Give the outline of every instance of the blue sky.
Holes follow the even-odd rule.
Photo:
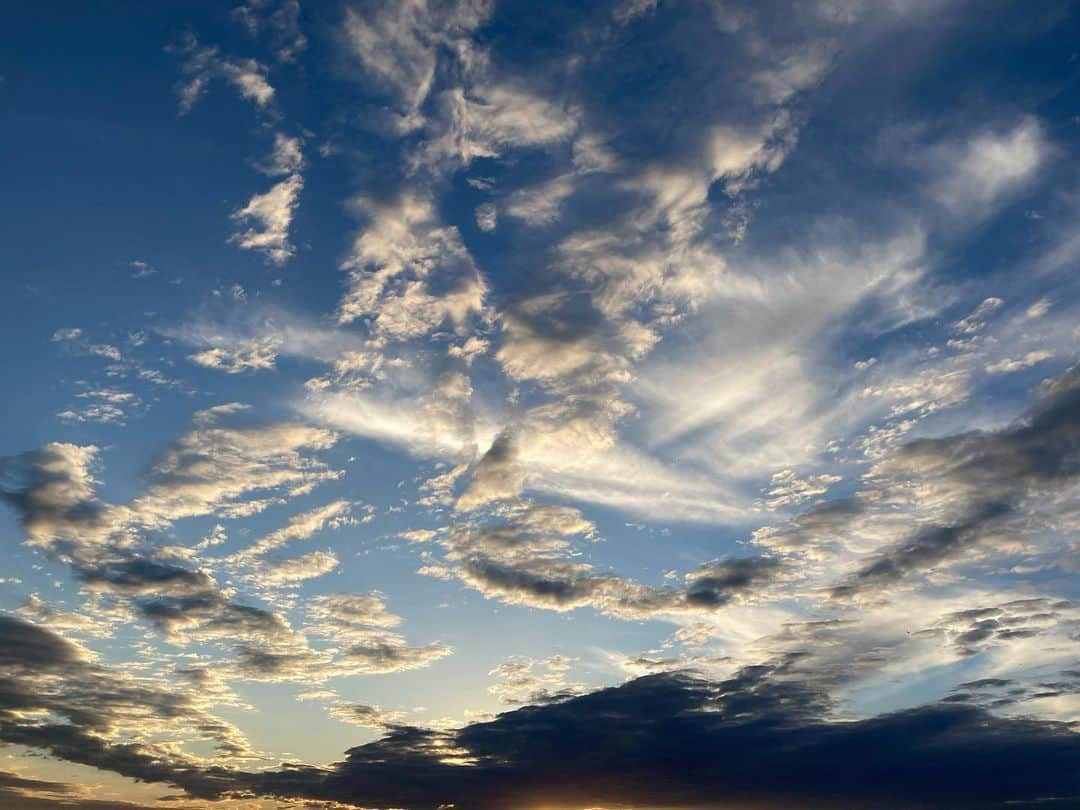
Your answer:
[[[509,2],[247,0],[243,2],[11,8],[4,28],[0,334],[7,418],[0,429],[0,623],[0,807],[477,807],[907,807],[1076,806],[1080,678],[1077,552],[1080,422],[1077,152],[1080,148],[1080,8],[1075,3],[936,0]]]

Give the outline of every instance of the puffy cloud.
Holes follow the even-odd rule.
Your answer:
[[[501,703],[509,706],[543,703],[566,698],[584,691],[580,684],[568,684],[565,676],[571,665],[571,661],[557,654],[542,660],[518,657],[508,659],[488,673],[496,678],[496,682],[488,687],[488,692],[498,697]]]
[[[126,409],[137,408],[143,404],[134,393],[111,388],[85,390],[75,396],[80,399],[90,401],[85,406],[81,406],[78,410],[68,409],[57,414],[62,420],[74,422],[96,422],[104,424],[124,424],[127,414]]]
[[[409,645],[403,636],[393,631],[401,622],[400,617],[387,612],[382,598],[375,594],[338,594],[315,597],[309,604],[308,613],[312,621],[309,628],[312,633],[341,645],[339,658],[336,665],[340,673],[359,674],[380,674],[424,668],[452,653],[452,648],[443,644]]]
[[[145,541],[146,532],[170,528],[176,520],[205,515],[250,515],[267,507],[271,502],[303,493],[338,474],[303,453],[328,448],[337,438],[327,431],[300,425],[225,427],[220,422],[244,409],[234,404],[197,412],[194,427],[167,450],[153,470],[145,489],[127,504],[109,504],[98,499],[91,471],[97,448],[57,444],[3,460],[0,469],[3,496],[19,511],[29,540],[69,564],[86,591],[125,600],[135,614],[178,643],[190,639],[262,638],[279,641],[293,637],[289,624],[273,612],[235,603],[221,591],[210,573],[188,565],[195,553],[178,556],[167,549],[154,549]],[[270,578],[281,582],[330,568],[323,556],[301,560]],[[123,607],[112,619],[130,619]],[[292,533],[305,527],[298,522]]]
[[[90,591],[103,591],[136,595],[158,593],[169,596],[181,596],[199,593],[213,588],[213,580],[205,573],[144,558],[131,557],[102,563],[79,571],[80,580]]]
[[[106,526],[105,509],[95,495],[96,482],[91,471],[99,451],[95,446],[80,446],[64,443],[51,443],[39,449],[0,460],[0,493],[19,513],[30,543],[46,545],[62,538],[81,538],[86,535],[100,536]]]
[[[972,656],[996,644],[1000,645],[1016,639],[1050,636],[1064,624],[1068,627],[1080,627],[1080,607],[1068,600],[1038,597],[1003,602],[990,606],[956,611],[944,616],[928,628],[920,632],[924,635],[940,637],[962,656]],[[956,688],[964,688],[964,683]]]
[[[278,183],[265,193],[253,195],[247,204],[232,214],[232,220],[248,224],[247,229],[234,233],[229,240],[244,249],[262,252],[270,263],[282,265],[295,254],[295,249],[289,240],[289,232],[299,195],[304,185],[302,175],[294,173]]]
[[[339,319],[343,324],[365,317],[374,336],[397,340],[422,337],[448,324],[461,334],[465,332],[471,318],[483,315],[487,285],[464,245],[456,228],[444,226],[439,222],[431,198],[405,192],[399,199],[387,204],[363,203],[370,217],[369,224],[355,242],[351,256],[343,266],[349,273],[349,288],[340,304]]]
[[[273,338],[246,341],[234,347],[219,346],[201,351],[189,356],[189,360],[201,366],[222,371],[229,374],[239,374],[251,371],[269,370],[274,368],[278,353],[280,342]]]
[[[266,165],[261,167],[264,172],[272,176],[291,175],[301,172],[306,167],[306,162],[302,148],[303,143],[301,138],[288,136],[278,131],[274,137],[273,149],[271,159]]]
[[[1072,482],[1080,471],[1075,458],[1080,438],[1080,370],[1074,368],[1045,387],[1023,423],[991,433],[973,432],[937,439],[920,439],[904,445],[878,467],[877,474],[899,481],[917,481],[919,501],[940,520],[927,524],[907,540],[881,554],[833,592],[842,596],[882,587],[929,568],[992,535],[1010,516],[1030,510],[1029,498],[1044,498]]]
[[[842,476],[826,473],[799,478],[793,470],[787,469],[776,473],[771,478],[766,505],[771,509],[799,504],[827,493],[830,487],[842,480]]]
[[[324,635],[336,638],[350,639],[364,636],[373,630],[392,628],[401,623],[400,617],[387,612],[383,599],[375,594],[335,594],[314,597],[308,604],[309,615],[317,623],[316,630]]]
[[[30,620],[43,625],[54,631],[77,634],[83,634],[96,637],[107,637],[112,635],[112,627],[108,624],[84,613],[63,610],[47,603],[36,594],[31,594],[18,609],[19,613]]]
[[[181,115],[188,113],[205,93],[208,85],[213,79],[222,78],[237,91],[241,97],[252,102],[259,108],[267,108],[274,101],[275,91],[266,78],[269,69],[254,59],[234,60],[221,56],[218,46],[202,46],[190,31],[181,42],[170,50],[185,58],[180,68],[186,79],[176,87],[179,98],[179,110]]]

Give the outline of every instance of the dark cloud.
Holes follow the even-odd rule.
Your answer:
[[[87,658],[85,651],[66,639],[45,629],[13,617],[0,616],[0,667],[12,667],[24,670],[49,672],[84,663]]]
[[[82,786],[59,782],[25,777],[6,771],[0,771],[0,810],[152,810],[148,806],[130,802],[94,799],[86,797],[87,790]],[[169,806],[177,810],[186,810],[190,805],[174,802]]]
[[[598,806],[863,808],[870,807],[966,809],[1057,807],[1080,807],[1080,738],[1064,724],[996,718],[978,708],[958,705],[933,705],[859,721],[827,722],[822,718],[829,702],[820,694],[784,677],[784,665],[747,668],[726,682],[709,682],[684,674],[653,675],[566,701],[526,707],[450,733],[395,726],[384,739],[350,750],[345,760],[328,770],[293,768],[239,779],[255,793],[349,802],[360,806],[476,810],[543,804],[570,807]]]
[[[115,592],[127,594],[143,594],[152,592],[173,595],[189,594],[215,588],[213,579],[204,573],[168,563],[164,563],[141,557],[108,562],[95,567],[82,569],[78,574],[80,579],[90,590]]]
[[[66,682],[58,693],[17,674],[0,681],[0,740],[45,750],[56,757],[137,778],[179,786],[196,798],[267,797],[425,810],[452,805],[459,810],[495,810],[539,801],[556,806],[650,806],[698,808],[852,808],[879,807],[962,810],[1080,806],[1080,737],[1065,723],[996,717],[959,693],[947,702],[856,721],[830,720],[833,703],[825,691],[803,677],[795,656],[744,669],[725,681],[708,681],[689,673],[661,673],[581,696],[551,699],[455,730],[423,729],[387,722],[383,739],[348,750],[344,760],[326,769],[294,764],[260,774],[207,766],[134,743],[116,743],[101,733],[123,712],[139,711],[149,722],[185,718],[212,727],[212,719],[195,711],[184,692],[169,693],[125,679],[105,681],[108,673],[84,661],[50,633],[9,618],[0,639],[7,662],[25,653],[35,666],[62,667]],[[1038,694],[1073,693],[1080,677],[1067,671],[1057,681],[1037,684]],[[35,709],[70,718],[68,723],[22,721],[14,712]],[[1009,690],[1009,682],[986,679],[964,685],[964,694]],[[251,650],[249,664],[264,668],[272,664]],[[224,727],[209,728],[208,737],[224,736]]]
[[[685,596],[685,600],[689,605],[705,607],[720,607],[729,603],[735,596],[751,592],[757,587],[773,581],[784,566],[782,562],[774,558],[759,557],[734,558],[704,565],[689,575]]]
[[[1062,630],[1080,638],[1080,610],[1071,601],[1042,597],[1008,601],[1001,604],[950,613],[943,617],[932,627],[920,631],[919,635],[939,637],[953,646],[958,653],[965,656],[974,655],[988,648],[1018,638],[1029,638]]]
[[[56,757],[142,779],[167,782],[197,790],[211,778],[193,760],[179,753],[167,753],[147,743],[115,741],[123,737],[146,740],[169,731],[187,738],[211,741],[224,756],[243,756],[249,754],[245,739],[234,727],[208,713],[197,695],[189,690],[165,687],[159,680],[132,676],[124,671],[106,668],[94,662],[87,651],[48,629],[8,616],[0,616],[0,742],[44,750]]]
[[[344,652],[342,658],[343,662],[357,672],[370,673],[386,673],[423,668],[451,653],[451,648],[441,644],[432,644],[420,646],[408,646],[395,635],[389,635],[377,638],[354,645]]]
[[[1044,679],[1025,683],[1021,683],[1012,679],[986,678],[959,684],[945,700],[951,702],[977,705],[991,709],[1002,708],[1033,700],[1048,699],[1080,694],[1080,670],[1068,669],[1060,672],[1051,680]]]
[[[594,537],[595,527],[573,508],[528,505],[484,524],[462,523],[452,527],[441,541],[449,565],[428,567],[424,572],[445,577],[454,576],[486,596],[514,604],[565,611],[589,605],[610,615],[637,620],[664,614],[716,611],[733,601],[750,598],[783,575],[786,567],[781,561],[764,555],[711,561],[688,573],[682,586],[655,587],[625,577],[600,572],[574,554],[569,538],[575,536]]]
[[[150,810],[146,806],[133,803],[91,799],[81,795],[85,792],[81,787],[59,782],[25,777],[6,771],[0,771],[0,810]],[[177,810],[184,810],[183,805],[174,805]]]
[[[1009,519],[1030,513],[1080,474],[1080,367],[1075,367],[1043,387],[1026,417],[1014,425],[996,432],[973,431],[943,438],[916,440],[900,447],[874,473],[898,486],[915,482],[936,501],[944,503],[953,520],[927,525],[906,540],[885,551],[833,590],[834,597],[844,598],[889,585],[957,556],[961,551],[1010,526]]]
[[[65,549],[77,546],[86,538],[97,538],[106,530],[107,506],[98,500],[94,488],[95,482],[90,471],[98,452],[96,447],[53,442],[38,449],[0,459],[0,499],[11,505],[19,515],[30,542],[46,546],[59,546]]]

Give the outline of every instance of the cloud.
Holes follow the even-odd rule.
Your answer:
[[[282,0],[278,2],[271,0],[250,0],[232,11],[242,22],[253,37],[266,36],[274,49],[276,58],[281,62],[293,63],[308,46],[308,39],[301,29],[300,23],[301,7],[299,0]]]
[[[395,627],[401,623],[401,618],[387,612],[383,599],[376,594],[336,594],[315,596],[308,604],[309,615],[316,623],[315,628],[317,632],[330,637],[348,639],[365,637],[369,632]]]
[[[481,231],[490,232],[496,230],[498,217],[497,209],[493,203],[485,203],[477,207],[474,218],[477,226]]]
[[[460,49],[470,49],[470,35],[490,14],[490,4],[483,2],[457,4],[442,2],[431,3],[409,0],[402,3],[388,4],[370,14],[362,15],[353,9],[345,9],[344,30],[349,47],[361,61],[367,73],[377,85],[385,89],[394,100],[399,119],[396,126],[402,131],[407,131],[422,124],[421,108],[433,87],[440,46],[456,46]]]
[[[191,639],[247,638],[291,643],[295,637],[287,622],[273,612],[236,603],[220,589],[211,574],[189,564],[197,557],[195,551],[156,548],[145,540],[149,533],[168,529],[179,519],[209,515],[230,516],[254,514],[267,506],[310,491],[315,485],[340,475],[303,453],[328,448],[337,438],[327,431],[299,425],[225,427],[222,422],[245,410],[235,403],[197,412],[193,429],[168,448],[154,467],[142,492],[126,504],[112,504],[99,500],[91,470],[98,448],[56,444],[0,461],[0,494],[20,515],[29,542],[68,564],[87,592],[125,600],[105,624],[138,616],[178,644]],[[280,571],[268,575],[277,584],[331,569],[329,557],[318,555],[284,565]]]
[[[830,591],[834,598],[877,600],[922,576],[956,565],[978,566],[1025,552],[1024,538],[1042,535],[1044,544],[1039,553],[1045,563],[1055,566],[1052,536],[1044,533],[1068,502],[1079,470],[1073,457],[1080,435],[1076,418],[1079,376],[1075,367],[1041,386],[1029,411],[1019,420],[1003,428],[912,440],[885,449],[862,479],[862,487],[850,498],[818,503],[786,524],[755,531],[754,543],[772,550],[809,559],[831,559],[833,571],[841,564],[850,571]]]
[[[221,56],[218,46],[201,46],[194,35],[188,32],[179,44],[168,49],[184,58],[180,69],[186,78],[177,87],[180,115],[186,115],[205,93],[210,82],[218,78],[223,79],[235,89],[241,97],[252,102],[258,107],[264,109],[271,105],[275,97],[275,90],[267,81],[268,68],[254,59],[234,60]]]
[[[81,538],[85,532],[98,537],[105,524],[104,508],[95,495],[96,482],[91,469],[100,450],[95,446],[81,446],[65,443],[51,443],[39,449],[4,458],[0,464],[0,494],[19,514],[30,543],[45,546],[57,539],[68,537]]]
[[[52,631],[9,616],[0,616],[0,740],[10,744],[42,749],[59,758],[139,778],[180,784],[185,774],[197,774],[200,760],[178,748],[148,742],[151,737],[181,742],[187,739],[204,739],[216,745],[220,755],[229,759],[250,754],[248,743],[234,726],[209,714],[196,693],[173,686],[166,688],[152,678],[138,677],[96,664],[88,650]],[[120,743],[113,740],[123,733],[140,741]]]
[[[891,547],[833,591],[836,596],[850,596],[869,589],[876,590],[931,567],[992,536],[1009,518],[1030,509],[1029,498],[1044,498],[1074,480],[1080,472],[1075,457],[1080,440],[1080,369],[1074,368],[1044,387],[1024,421],[996,432],[971,432],[938,439],[921,439],[907,443],[879,466],[876,473],[898,481],[919,480],[921,501],[945,517],[945,522],[931,522],[896,547]]]
[[[985,367],[986,372],[993,375],[1013,373],[1030,368],[1053,357],[1053,352],[1046,350],[1033,350],[1017,358],[1005,358],[989,363]]]
[[[936,201],[954,215],[970,215],[981,219],[999,203],[1028,186],[1053,155],[1054,150],[1046,134],[1044,125],[1035,117],[1026,117],[1008,128],[989,129],[976,133],[966,140],[949,141],[934,146],[922,160],[934,175],[929,191]]]
[[[78,576],[89,590],[139,595],[149,593],[157,593],[169,596],[182,596],[213,589],[213,580],[205,573],[144,558],[127,558],[81,569]]]
[[[147,489],[135,499],[131,507],[145,520],[175,520],[191,516],[209,514],[247,515],[263,510],[271,502],[265,499],[243,500],[249,493],[275,490],[287,496],[295,496],[309,491],[319,483],[340,477],[340,473],[307,455],[309,451],[326,450],[336,442],[337,436],[330,431],[293,423],[228,427],[219,423],[220,416],[209,411],[198,413],[196,426],[167,449],[153,469]]]
[[[476,509],[493,501],[513,498],[521,494],[523,483],[516,446],[512,434],[505,432],[498,435],[488,450],[477,463],[467,487],[459,497],[455,505],[456,511],[468,511]]]
[[[584,691],[581,684],[568,684],[565,677],[571,666],[571,661],[557,654],[542,660],[518,657],[508,659],[488,673],[496,678],[496,682],[487,688],[489,693],[498,697],[502,704],[511,706],[550,702],[567,698]]]
[[[457,333],[464,333],[471,319],[482,315],[487,285],[462,242],[456,228],[444,226],[439,222],[431,198],[407,192],[390,203],[360,202],[369,216],[369,224],[356,240],[350,256],[343,266],[349,273],[349,288],[339,305],[339,321],[346,324],[364,317],[373,336],[394,340],[402,340],[424,336],[448,323]]]
[[[295,247],[289,242],[289,231],[298,202],[298,198],[304,184],[302,175],[295,173],[275,185],[268,192],[253,195],[245,206],[231,214],[234,221],[249,224],[246,229],[235,233],[229,240],[243,249],[261,251],[272,264],[283,265],[295,254]]]
[[[609,806],[629,803],[671,807],[760,807],[855,808],[870,805],[937,808],[1035,807],[1049,799],[1070,803],[1076,790],[1078,739],[1061,724],[996,718],[976,708],[936,704],[859,721],[835,722],[825,716],[829,703],[821,694],[785,678],[782,663],[746,668],[725,681],[712,682],[684,674],[652,675],[612,688],[543,705],[530,706],[449,732],[394,726],[381,740],[351,749],[346,759],[327,770],[298,768],[242,777],[239,782],[262,794],[374,806],[417,808],[444,805],[481,810],[541,800],[563,806]]]
[[[253,574],[254,579],[260,586],[279,587],[285,585],[296,585],[302,582],[322,576],[338,568],[340,564],[338,557],[332,552],[314,551],[293,559],[273,560],[263,563]]]
[[[496,158],[509,148],[538,147],[548,146],[569,140],[578,127],[574,110],[532,93],[528,88],[487,81],[478,81],[468,90],[458,87],[442,91],[437,98],[440,116],[435,135],[423,146],[418,162],[435,165],[448,161],[453,165],[467,165],[479,158]]]
[[[405,713],[395,710],[387,710],[377,706],[362,704],[342,704],[333,706],[328,710],[331,716],[344,722],[363,727],[385,731],[401,724]]]
[[[6,771],[0,771],[0,807],[4,810],[150,810],[149,806],[124,801],[91,799],[86,797],[88,790],[84,785],[32,778]]]
[[[291,137],[280,132],[275,133],[271,161],[260,168],[267,174],[273,176],[292,175],[300,172],[306,167],[306,161],[302,149],[303,141],[298,137]]]
[[[264,536],[247,548],[233,556],[237,560],[246,560],[263,555],[270,551],[280,548],[294,541],[307,539],[327,528],[336,529],[355,524],[357,521],[349,515],[353,505],[349,500],[338,500],[293,516],[289,520],[287,525]]]
[[[62,610],[47,603],[36,594],[30,594],[17,611],[29,620],[47,627],[54,631],[77,634],[82,634],[98,637],[108,637],[112,635],[112,628],[106,623],[84,613]]]
[[[537,506],[525,503],[505,508],[499,516],[484,523],[459,523],[445,528],[438,541],[445,551],[444,561],[426,564],[420,572],[442,578],[455,578],[489,598],[512,604],[565,612],[589,605],[605,614],[625,619],[668,618],[696,612],[710,613],[733,602],[754,598],[757,592],[783,577],[785,567],[780,561],[765,557],[733,558],[704,564],[687,574],[682,587],[652,587],[618,575],[597,572],[591,564],[577,560],[570,539],[576,536],[594,537],[595,526],[573,507]]]
[[[342,672],[357,674],[381,674],[425,668],[450,654],[453,648],[440,643],[413,646],[406,643],[405,638],[392,630],[400,624],[401,618],[387,612],[382,598],[374,594],[337,594],[317,597],[309,604],[308,613],[312,620],[310,632],[344,645],[338,665]]]
[[[527,187],[511,194],[508,198],[504,210],[507,215],[534,227],[552,223],[559,218],[562,204],[573,191],[572,177],[564,175],[537,186]]]
[[[825,473],[800,479],[793,470],[786,469],[773,474],[770,483],[770,488],[767,493],[769,497],[766,501],[768,508],[772,509],[799,504],[827,493],[830,487],[842,480],[841,476]]]
[[[139,408],[143,402],[133,393],[111,388],[90,389],[75,396],[83,400],[89,400],[89,403],[77,409],[68,409],[57,414],[61,419],[68,422],[95,422],[103,424],[124,424],[127,416],[126,408]]]
[[[248,341],[235,347],[220,346],[204,350],[189,356],[189,360],[201,366],[222,371],[229,374],[240,374],[248,372],[274,369],[280,342],[274,338]]]

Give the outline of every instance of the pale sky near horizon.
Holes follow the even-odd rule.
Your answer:
[[[0,808],[601,808],[1080,808],[1080,368],[1080,4],[1063,0],[633,0],[533,3],[516,0],[238,0],[216,3],[13,4],[0,34],[1,283],[0,543]]]

